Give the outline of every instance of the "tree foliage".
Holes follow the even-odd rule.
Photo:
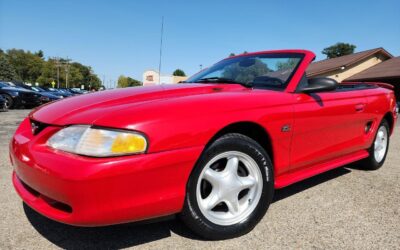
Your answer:
[[[58,68],[59,75],[60,87],[66,87],[66,77],[68,74],[68,87],[81,87],[83,84],[87,90],[93,88],[98,89],[101,85],[101,81],[93,71],[91,67],[82,64],[78,62],[72,62],[69,60],[61,58],[57,60],[54,58],[48,58],[47,61],[44,57],[44,52],[40,50],[34,53],[18,49],[10,49],[5,52],[1,50],[0,56],[4,56],[5,60],[2,58],[2,62],[6,65],[6,61],[8,61],[15,74],[7,79],[11,81],[20,81],[32,83],[39,83],[44,86],[50,86],[53,81],[57,83],[57,70]],[[1,66],[0,70],[5,71],[6,67],[7,66]]]
[[[340,42],[333,45],[323,49],[322,54],[324,54],[328,57],[326,58],[334,58],[346,55],[353,54],[356,47],[355,45],[347,43],[342,43]]]
[[[15,80],[19,80],[13,67],[9,62],[5,54],[1,53],[0,54],[0,80],[9,81]]]
[[[141,82],[137,80],[130,77],[128,77],[121,75],[118,79],[118,80],[117,84],[118,88],[133,87],[137,86],[141,86],[142,84]]]
[[[184,76],[182,77],[186,76],[185,72],[184,71],[180,69],[176,69],[173,73],[173,76]]]

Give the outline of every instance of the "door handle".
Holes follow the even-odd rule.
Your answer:
[[[356,112],[360,112],[364,111],[365,105],[366,104],[359,104],[355,105],[355,110]]]

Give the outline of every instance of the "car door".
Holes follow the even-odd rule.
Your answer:
[[[364,113],[366,103],[366,99],[361,91],[338,91],[322,92],[309,94],[301,93],[294,93],[295,104],[294,107],[294,126],[291,151],[291,171],[309,167],[356,151],[363,147],[364,131],[367,119]]]

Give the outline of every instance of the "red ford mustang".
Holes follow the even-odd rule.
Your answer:
[[[390,90],[373,84],[338,84],[335,80],[324,78],[307,79],[305,71],[316,55],[303,49],[250,53],[225,59],[193,76],[184,84],[118,89],[74,97],[43,106],[33,112],[21,123],[10,144],[10,158],[15,170],[12,177],[15,188],[26,204],[47,217],[68,224],[86,226],[98,226],[136,221],[178,213],[187,226],[202,237],[210,239],[222,239],[234,237],[247,233],[262,219],[272,199],[275,190],[331,169],[357,161],[366,169],[378,169],[384,163],[396,118],[394,93]]]

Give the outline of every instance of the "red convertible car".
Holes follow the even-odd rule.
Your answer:
[[[68,224],[84,226],[97,226],[123,223],[176,214],[196,233],[207,239],[226,239],[247,233],[261,220],[271,202],[275,190],[337,167],[356,161],[364,168],[371,170],[380,168],[385,160],[397,115],[395,110],[396,102],[392,90],[367,83],[339,84],[334,80],[326,78],[307,79],[305,71],[315,57],[313,52],[302,50],[279,50],[244,54],[225,59],[191,77],[184,84],[118,89],[69,98],[36,109],[21,123],[10,143],[10,158],[15,170],[12,179],[16,190],[26,204],[47,217]]]

